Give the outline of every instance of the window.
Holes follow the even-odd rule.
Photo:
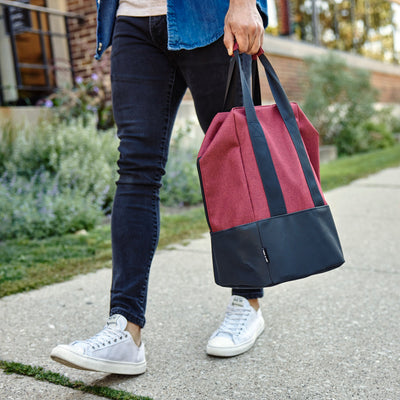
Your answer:
[[[0,101],[1,105],[6,104],[15,104],[19,105],[34,104],[40,99],[53,92],[55,88],[73,82],[73,69],[71,64],[68,40],[68,18],[80,18],[79,16],[49,7],[49,2],[53,6],[60,6],[63,1],[59,0],[22,0],[16,1],[0,0]]]

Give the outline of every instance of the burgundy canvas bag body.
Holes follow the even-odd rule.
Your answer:
[[[327,271],[342,265],[344,260],[340,243],[333,219],[320,185],[319,168],[319,138],[317,132],[297,104],[289,102],[276,74],[266,57],[262,54],[259,58],[265,70],[276,105],[254,106],[240,62],[239,53],[235,51],[234,59],[239,67],[243,96],[244,107],[233,108],[231,111],[217,114],[207,132],[199,152],[197,162],[207,220],[210,228],[215,282],[221,286],[237,288],[256,288],[265,287]]]

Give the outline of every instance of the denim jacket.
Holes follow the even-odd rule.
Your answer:
[[[224,21],[229,5],[229,0],[167,0],[168,47],[170,50],[191,49],[205,46],[213,42],[223,35],[224,27]],[[97,6],[97,46],[95,58],[99,59],[104,52],[111,44],[113,31],[119,0],[96,0]],[[265,27],[267,24],[267,0],[257,0],[257,3],[263,17]]]

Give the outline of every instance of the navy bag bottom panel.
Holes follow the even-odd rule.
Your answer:
[[[344,263],[342,250],[334,222],[328,205],[293,213],[282,215],[221,231],[211,233],[211,239],[215,281],[220,286],[236,288],[256,288],[272,286],[288,281],[302,278],[336,268]]]

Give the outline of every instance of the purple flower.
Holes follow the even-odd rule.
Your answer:
[[[81,76],[77,76],[79,77],[76,77],[75,81],[78,85],[83,83],[83,78]]]
[[[58,186],[57,182],[54,182],[53,186],[50,192],[50,196],[52,197],[56,197],[59,193]]]
[[[54,105],[52,101],[48,99],[47,99],[44,104],[44,106],[48,108],[52,108]]]
[[[89,105],[87,105],[86,108],[86,110],[93,112],[97,112],[97,107]]]
[[[98,75],[95,73],[94,72],[91,76],[91,78],[93,81],[97,81],[98,79]]]
[[[94,88],[93,86],[93,90],[96,94],[99,93],[99,89],[96,85]]]

